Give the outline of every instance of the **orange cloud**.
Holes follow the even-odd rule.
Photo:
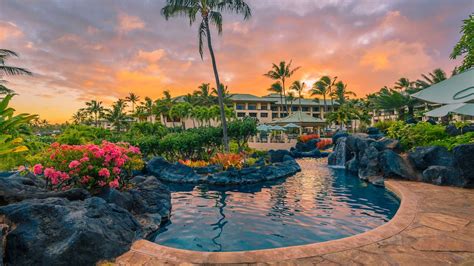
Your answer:
[[[143,29],[145,26],[145,22],[138,17],[129,15],[125,13],[120,13],[118,16],[118,28],[120,32],[126,32],[138,29]]]

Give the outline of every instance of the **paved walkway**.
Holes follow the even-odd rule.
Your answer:
[[[423,183],[391,180],[388,185],[398,191],[405,200],[396,216],[387,224],[371,231],[349,238],[304,246],[270,250],[263,253],[247,252],[214,256],[213,254],[201,255],[194,252],[190,252],[165,248],[147,241],[138,241],[133,245],[132,250],[117,258],[116,263],[120,265],[158,265],[166,263],[172,264],[241,262],[248,265],[253,261],[268,264],[299,265],[445,265],[453,264],[474,265],[474,189],[463,189],[437,186]]]

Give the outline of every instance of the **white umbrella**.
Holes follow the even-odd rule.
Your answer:
[[[285,128],[299,128],[301,127],[293,123],[290,123],[283,126]]]

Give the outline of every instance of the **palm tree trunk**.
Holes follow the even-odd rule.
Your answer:
[[[284,105],[283,104],[283,93],[281,90],[280,95],[280,108],[278,109],[279,111],[278,115],[279,117],[277,118],[281,118],[281,114],[283,110]]]
[[[220,110],[220,114],[223,131],[223,138],[224,150],[225,152],[229,152],[229,147],[227,129],[227,125],[225,113],[223,94],[222,88],[220,85],[219,77],[217,69],[216,61],[212,46],[211,35],[211,33],[209,29],[209,24],[207,16],[206,18],[204,18],[206,29],[208,47],[210,54],[212,62],[214,75],[215,76],[216,86],[218,94],[218,99]]]
[[[288,116],[288,105],[286,96],[285,83],[285,78],[282,78],[282,88],[284,100],[285,102],[286,116]]]

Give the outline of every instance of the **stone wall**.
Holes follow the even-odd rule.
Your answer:
[[[369,138],[367,134],[354,134],[345,137],[339,138],[333,152],[328,159],[328,165],[335,165],[337,156],[342,156],[346,157],[344,166],[346,170],[356,175],[362,179],[377,185],[383,185],[384,178],[396,178],[414,181],[419,181],[431,183],[438,185],[444,185],[462,187],[474,187],[474,144],[466,144],[455,147],[452,152],[443,147],[436,146],[418,147],[413,150],[406,153],[401,153],[398,140],[383,138],[377,140]],[[344,150],[337,146],[338,145],[345,145]],[[346,154],[339,154],[342,152]]]

